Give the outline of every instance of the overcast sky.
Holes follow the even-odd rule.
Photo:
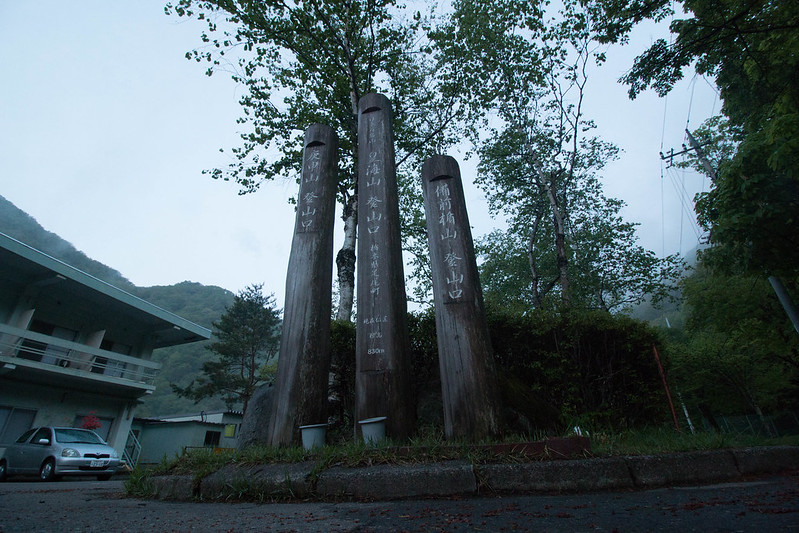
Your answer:
[[[239,197],[236,185],[213,180],[200,172],[230,162],[218,149],[238,146],[239,88],[226,75],[204,76],[205,66],[186,60],[184,54],[199,44],[200,23],[164,16],[162,0],[0,1],[0,173],[0,194],[89,256],[117,270],[138,286],[166,285],[189,280],[238,292],[249,284],[264,283],[266,292],[274,292],[281,308],[294,219],[293,207],[287,204],[298,188],[294,181],[267,183],[258,193]],[[664,171],[658,153],[662,147],[681,149],[687,119],[693,129],[720,107],[714,92],[704,80],[686,80],[664,101],[649,92],[631,103],[624,87],[614,81],[630,66],[633,57],[657,36],[655,27],[637,32],[634,47],[610,50],[608,64],[589,83],[587,113],[597,121],[601,135],[625,151],[606,173],[606,193],[627,201],[626,219],[640,223],[640,243],[659,254],[689,251],[698,241],[694,221],[683,213],[677,191],[684,185],[688,199],[708,185],[699,174]],[[487,215],[484,198],[471,188],[466,199],[475,238],[489,232],[495,223]],[[473,163],[460,161],[465,183],[471,179]]]

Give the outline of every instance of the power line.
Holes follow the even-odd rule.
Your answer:
[[[664,180],[664,165],[662,155],[664,146],[667,113],[668,105],[668,93],[664,98],[664,105],[662,123],[661,141],[660,145],[661,161],[660,170],[661,174],[661,240],[662,242],[661,257],[666,258],[665,235],[665,217],[664,188],[663,184]]]
[[[701,231],[695,217],[693,210],[693,202],[684,186],[684,175],[685,171],[681,171],[681,181],[679,183],[675,172],[668,172],[670,181],[680,202],[681,210],[681,237],[682,239],[683,217],[687,217],[690,222],[690,226],[696,236],[698,241],[701,240]]]
[[[691,87],[691,91],[690,95],[688,111],[687,113],[685,129],[688,130],[690,122],[692,107],[694,96],[696,85],[697,74],[694,75],[690,83]]]

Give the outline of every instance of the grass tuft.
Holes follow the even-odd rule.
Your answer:
[[[693,433],[686,431],[679,432],[669,427],[646,427],[624,431],[617,433],[596,433],[591,435],[592,453],[596,456],[647,455],[705,450],[787,444],[792,445],[799,445],[799,436],[782,437],[777,439],[743,434],[708,431]]]
[[[462,440],[445,440],[441,433],[427,432],[402,445],[387,439],[375,446],[367,446],[361,440],[307,451],[300,447],[286,447],[252,446],[243,450],[217,451],[210,449],[196,449],[170,460],[166,458],[156,467],[134,469],[125,483],[127,495],[146,498],[155,496],[155,489],[150,477],[157,475],[172,474],[193,475],[197,481],[227,465],[234,464],[248,465],[284,463],[315,462],[311,475],[315,478],[324,471],[334,466],[361,467],[385,464],[408,465],[464,459],[474,465],[495,462],[516,463],[534,460],[548,460],[547,455],[534,459],[514,451],[499,454],[492,451],[490,446],[494,444],[510,444],[530,442],[529,436],[510,436],[501,441],[487,440],[476,444]],[[678,432],[668,427],[647,427],[614,433],[595,432],[590,434],[591,456],[649,455],[690,451],[773,445],[799,445],[799,435],[775,439],[730,433],[708,432],[691,433],[686,431]],[[268,497],[263,494],[251,494],[252,488],[242,486],[233,491],[238,500],[247,497],[256,501]]]

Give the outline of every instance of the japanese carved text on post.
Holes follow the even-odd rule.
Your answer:
[[[441,265],[437,265],[445,272],[445,283],[440,295],[445,303],[454,303],[462,300],[465,294],[471,292],[464,289],[470,280],[464,276],[464,260],[466,256],[463,244],[463,239],[458,239],[458,228],[460,224],[453,210],[452,199],[452,191],[450,187],[451,179],[440,179],[432,183],[434,194],[431,204],[437,208],[435,222],[438,226],[439,244],[441,251]]]
[[[286,297],[276,384],[269,430],[269,442],[273,445],[287,445],[297,440],[298,425],[321,423],[327,421],[327,384],[330,361],[330,323],[336,171],[337,167],[337,138],[331,127],[317,124],[306,130],[303,165],[297,202],[295,229],[286,281]]]
[[[499,421],[498,391],[489,336],[487,330],[472,238],[464,198],[460,173],[456,160],[447,156],[435,156],[424,162],[422,176],[433,282],[437,337],[446,435],[450,437],[482,438],[497,432]]]
[[[368,289],[360,294],[366,293],[365,310],[370,310],[359,321],[359,326],[364,329],[368,340],[366,352],[367,357],[363,361],[363,370],[383,370],[389,367],[385,344],[387,338],[383,331],[383,325],[388,326],[389,319],[385,306],[381,304],[381,288],[383,292],[382,301],[390,297],[387,272],[387,239],[386,234],[389,230],[386,196],[386,178],[382,151],[377,151],[385,134],[385,124],[377,112],[371,112],[366,115],[368,155],[363,176],[365,197],[362,204],[365,211],[365,231],[360,234],[366,250]]]
[[[306,147],[304,170],[302,173],[298,203],[298,218],[295,227],[295,233],[301,233],[319,231],[319,225],[316,218],[320,196],[319,188],[321,159],[321,151],[324,145],[318,144]]]
[[[405,290],[399,223],[399,213],[390,104],[386,96],[370,94],[363,97],[359,103],[359,137],[358,284],[358,324],[356,336],[356,398],[358,419],[388,415],[387,430],[392,437],[405,437],[412,428],[415,410],[409,396],[410,373]]]

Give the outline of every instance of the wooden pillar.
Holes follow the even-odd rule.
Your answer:
[[[410,435],[415,425],[415,406],[410,393],[410,346],[407,324],[407,308],[401,247],[399,214],[394,145],[390,102],[384,95],[368,94],[359,101],[358,144],[358,259],[356,356],[356,421],[385,415],[387,436],[397,439],[404,439]]]
[[[268,443],[275,446],[292,444],[299,441],[299,426],[327,422],[328,375],[330,364],[330,329],[333,246],[338,140],[334,130],[328,126],[317,124],[305,131],[303,163],[297,204],[295,228],[287,274],[282,332],[273,405],[269,424]]]
[[[425,162],[422,169],[423,190],[430,252],[446,437],[468,437],[475,440],[498,433],[500,424],[500,404],[492,350],[486,325],[483,301],[459,168],[454,158],[447,156],[434,156]]]

